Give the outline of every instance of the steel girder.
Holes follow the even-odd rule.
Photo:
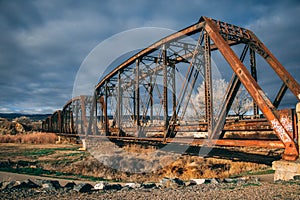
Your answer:
[[[93,125],[95,121],[94,116],[95,109],[93,109],[95,106],[94,97],[86,96],[82,95],[71,99],[65,104],[62,110],[57,110],[43,122],[43,130],[45,131],[63,134],[79,134],[84,135],[88,132],[96,132],[97,130]]]
[[[212,143],[236,146],[230,141],[222,140],[226,124],[226,118],[239,88],[242,84],[253,99],[253,110],[255,117],[259,114],[258,109],[262,112],[285,148],[283,158],[287,160],[294,160],[298,157],[298,153],[295,142],[295,130],[290,129],[293,120],[287,120],[291,115],[276,109],[288,88],[296,97],[300,94],[300,86],[296,81],[257,37],[249,30],[230,24],[202,16],[198,22],[190,26],[162,39],[134,55],[111,71],[96,85],[94,97],[87,100],[81,97],[70,100],[64,107],[61,113],[61,132],[73,133],[74,132],[88,134],[92,133],[101,135],[132,136],[142,138],[147,137],[146,132],[162,132],[165,143],[181,129],[186,132],[191,129],[208,132],[208,137]],[[233,77],[228,87],[221,110],[215,119],[212,110],[213,105],[211,67],[211,55],[212,51],[219,51],[233,70]],[[265,60],[281,79],[283,83],[273,103],[270,100],[258,84],[257,76],[256,55],[260,55]],[[205,83],[205,112],[204,121],[199,120],[199,108],[192,104],[190,100],[194,89],[199,81],[199,76]],[[195,113],[188,124],[183,125],[187,110],[193,107]],[[242,54],[239,58],[231,47],[235,45],[245,45]],[[243,142],[244,145],[254,145],[263,146],[267,144],[260,141],[256,141]],[[250,52],[250,71],[246,67],[244,62],[247,52]],[[184,80],[179,80],[178,73],[181,67],[185,68]],[[47,126],[53,118],[45,120],[43,127],[52,128]],[[190,35],[196,42],[191,42],[187,39]],[[277,146],[281,145],[275,142]]]
[[[237,76],[252,97],[259,108],[272,125],[276,134],[285,145],[284,159],[291,160],[295,160],[298,156],[297,148],[295,143],[288,133],[287,129],[284,125],[278,112],[274,106],[247,69],[231,48],[230,48],[225,39],[230,37],[230,40],[240,40],[250,45],[250,47],[264,58],[270,65],[291,91],[297,96],[300,92],[300,86],[295,80],[284,68],[256,36],[248,30],[230,25],[204,17],[206,24],[205,28],[214,42]]]

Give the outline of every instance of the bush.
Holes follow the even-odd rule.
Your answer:
[[[30,133],[26,134],[8,135],[0,135],[0,143],[14,143],[31,144],[55,144],[56,140],[57,142],[57,138],[56,134],[52,133]]]

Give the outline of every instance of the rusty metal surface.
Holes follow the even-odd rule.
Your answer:
[[[192,145],[208,145],[214,143],[221,146],[251,146],[285,148],[283,158],[287,160],[295,160],[299,155],[295,141],[298,137],[297,132],[296,116],[292,109],[282,110],[277,109],[288,88],[300,100],[300,86],[252,31],[224,22],[202,16],[198,22],[162,39],[137,53],[116,67],[95,86],[95,93],[94,97],[84,96],[75,97],[66,103],[61,111],[57,111],[43,122],[43,130],[63,134],[78,135],[86,137],[110,137],[125,140],[142,140],[149,141],[178,142],[182,143],[190,142],[191,138],[184,139],[176,134],[183,133],[206,133],[208,140],[203,140],[196,138],[192,141]],[[228,63],[234,72],[232,80],[228,86],[222,109],[216,119],[213,115],[212,102],[211,51],[219,51]],[[273,103],[258,84],[258,77],[256,67],[256,56],[261,56],[279,76],[283,83]],[[229,117],[228,113],[240,86],[244,86],[253,99],[254,114],[251,118],[243,120]],[[192,93],[198,78],[202,77],[205,83],[205,115],[204,120],[198,117],[197,108],[193,105],[197,118],[187,120],[186,114],[188,105],[192,97]],[[257,140],[224,139],[224,133],[229,132],[245,133],[254,132],[272,132],[278,136],[278,141],[255,139]],[[186,75],[180,86],[176,81],[179,64],[186,64]],[[242,54],[239,58],[231,47],[235,45],[245,45]],[[157,117],[154,113],[154,104],[161,104],[161,111]],[[197,44],[190,43],[183,40],[188,36],[196,37]],[[249,71],[243,62],[245,58],[250,59]],[[164,86],[158,87],[156,82],[161,77]],[[158,138],[147,137],[147,133],[156,134]],[[179,94],[175,92],[177,87],[181,88]],[[259,116],[259,110],[264,116]],[[249,57],[245,55],[250,52]]]
[[[158,48],[162,45],[172,41],[173,40],[186,36],[187,36],[202,29],[203,29],[204,24],[203,20],[202,22],[197,23],[179,31],[178,32],[164,38],[145,49],[141,51],[117,67],[110,73],[105,77],[97,84],[96,89],[102,86],[105,82],[105,80],[107,80],[111,78],[113,76],[120,70],[135,62],[135,60],[142,56],[152,52],[153,51]]]
[[[224,39],[219,33],[219,30],[215,24],[211,19],[206,19],[206,23],[205,29],[210,35],[212,39],[224,57],[230,65],[239,79],[245,87],[256,103],[262,112],[266,117],[272,124],[274,130],[278,136],[285,145],[286,149],[285,148],[284,158],[290,160],[294,160],[298,158],[298,153],[296,145],[292,138],[289,135],[287,131],[284,127],[280,121],[279,116],[273,105],[260,87],[251,75],[247,69],[244,65],[239,59],[234,52],[229,46]],[[261,45],[259,42],[259,48]]]

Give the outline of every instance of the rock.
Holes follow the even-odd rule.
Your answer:
[[[94,186],[95,191],[96,190],[103,190],[104,189],[107,184],[108,186],[108,183],[103,181],[102,181],[98,183]]]
[[[156,188],[157,187],[155,183],[146,183],[144,184],[143,184],[140,186],[146,189]]]
[[[138,183],[126,183],[125,186],[126,187],[134,189],[137,189],[142,187],[142,185]]]
[[[299,175],[300,173],[300,164],[299,162],[295,162],[280,160],[278,161],[273,161],[272,163],[272,167],[274,171],[275,169],[274,180],[274,181],[279,180],[283,180],[285,181],[293,179],[293,177]]]
[[[37,180],[37,184],[40,185],[43,189],[50,190],[57,190],[61,188],[62,188],[58,181],[52,180]]]
[[[177,178],[172,179],[170,178],[163,178],[160,182],[161,187],[166,188],[172,188],[174,189],[185,185],[183,181]]]
[[[248,179],[247,177],[243,177],[235,179],[237,180],[237,183],[245,183],[249,180]]]
[[[213,184],[219,184],[220,182],[220,180],[215,178],[211,178],[213,179],[209,179],[210,183]]]
[[[43,189],[50,190],[56,190],[54,186],[53,188],[53,185],[50,183],[43,183],[42,186]]]
[[[0,189],[10,189],[17,185],[19,183],[15,183],[17,182],[13,180],[11,181],[4,181],[2,184],[2,188]]]
[[[224,181],[226,183],[236,183],[239,181],[237,179],[227,178],[225,178]]]
[[[122,188],[123,187],[119,184],[109,184],[105,186],[104,189],[105,190],[121,190]]]
[[[190,181],[190,185],[200,185],[205,183],[206,181],[206,179],[191,179]]]
[[[82,183],[75,185],[73,189],[75,191],[83,193],[91,192],[91,189],[94,187],[90,184],[86,183]]]
[[[73,182],[69,182],[63,187],[66,189],[74,189],[74,188],[76,184]]]
[[[19,184],[13,187],[14,188],[32,188],[30,189],[34,188],[38,188],[41,187],[29,179],[28,180],[22,181],[18,183]]]
[[[293,180],[300,180],[300,175],[295,175],[293,178]]]

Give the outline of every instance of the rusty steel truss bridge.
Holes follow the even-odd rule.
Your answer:
[[[64,106],[62,110],[57,110],[53,114],[43,121],[43,131],[52,132],[71,137],[78,136],[84,138],[95,137],[99,138],[103,137],[121,140],[146,141],[153,141],[165,143],[173,142],[184,143],[190,143],[190,145],[243,146],[249,146],[269,148],[284,148],[283,159],[288,160],[296,160],[298,156],[298,144],[297,117],[294,109],[278,109],[280,103],[286,93],[287,89],[300,100],[300,87],[298,83],[251,30],[202,16],[198,22],[164,38],[137,53],[119,65],[99,81],[94,90],[94,95],[88,96],[82,95],[69,100]],[[232,76],[220,107],[219,111],[215,114],[213,102],[214,98],[213,92],[212,55],[217,52],[226,61],[232,72]],[[259,56],[266,64],[280,78],[282,83],[275,98],[271,100],[259,85],[257,61]],[[229,114],[231,107],[238,92],[241,87],[245,88],[253,100],[252,112],[247,117],[233,116]],[[195,97],[193,93],[201,81],[204,85],[204,105],[200,110],[194,102]],[[235,137],[227,137],[227,133],[244,134],[245,138]],[[262,132],[272,133],[274,137],[259,137]],[[233,49],[237,46],[242,50],[239,56]],[[256,137],[246,138],[250,134],[255,133]],[[177,74],[184,72],[183,77]]]

